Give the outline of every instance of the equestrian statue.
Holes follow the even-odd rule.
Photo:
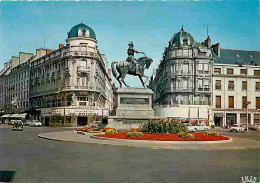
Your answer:
[[[148,76],[144,75],[144,71],[145,69],[149,69],[150,66],[153,61],[152,59],[146,56],[144,52],[141,52],[134,49],[134,45],[133,42],[128,43],[129,47],[127,51],[128,55],[128,59],[127,57],[126,61],[120,61],[112,62],[111,64],[113,76],[117,79],[120,85],[120,89],[122,86],[122,82],[123,82],[125,86],[130,87],[125,83],[124,79],[127,74],[135,76],[138,76],[144,88],[145,88],[145,84],[148,80]],[[134,56],[135,53],[140,53],[144,55],[144,57],[142,57],[136,60]],[[145,82],[143,81],[143,77],[147,78],[146,79]],[[116,71],[114,66],[116,63]]]

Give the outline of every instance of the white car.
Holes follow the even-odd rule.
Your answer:
[[[32,120],[31,124],[30,122],[29,125],[31,127],[41,127],[42,125],[42,123],[40,121],[36,120]]]
[[[197,125],[195,126],[189,125],[186,126],[188,132],[204,131],[206,131],[210,130],[210,127],[205,125]]]
[[[236,124],[233,124],[235,125],[231,125],[233,126],[229,128],[228,131],[229,132],[244,132],[245,130],[245,128]]]

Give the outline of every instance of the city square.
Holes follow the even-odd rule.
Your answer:
[[[196,182],[229,182],[259,183],[260,116],[260,67],[258,1],[253,1],[247,4],[243,2],[202,1],[144,2],[1,2],[2,17],[0,57],[2,68],[0,75],[0,142],[2,150],[0,156],[0,182]],[[203,10],[196,12],[201,6]]]

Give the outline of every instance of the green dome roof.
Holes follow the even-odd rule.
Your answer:
[[[68,38],[79,37],[85,37],[89,38],[94,39],[96,40],[96,36],[94,30],[88,26],[82,23],[81,24],[75,25],[75,26],[71,28],[70,32],[68,34]]]
[[[182,45],[185,40],[187,40],[187,44],[190,46],[193,46],[195,43],[196,42],[192,36],[182,28],[178,33],[174,34],[174,35],[170,42],[170,45],[175,46]]]

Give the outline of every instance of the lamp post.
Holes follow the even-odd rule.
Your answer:
[[[246,62],[242,60],[239,60],[235,63],[239,65],[239,67],[246,67],[246,85],[247,83],[246,88],[246,101],[247,99],[246,104],[246,121],[247,119],[246,124],[246,130],[248,133],[248,128],[249,124],[248,121],[249,123],[248,115],[249,111],[248,107],[250,103],[251,104],[250,100],[249,102],[248,99],[248,65],[250,65],[250,64],[255,62],[253,61],[251,61],[247,63]],[[244,64],[244,65],[240,63],[243,62]],[[239,57],[239,55],[236,56]]]

